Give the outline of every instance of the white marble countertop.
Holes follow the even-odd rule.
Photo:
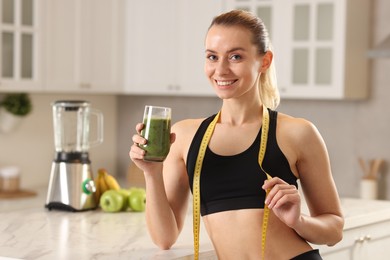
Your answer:
[[[31,198],[7,200],[0,200],[0,257],[6,257],[20,259],[192,259],[193,248],[192,227],[192,217],[190,212],[186,219],[186,224],[177,242],[171,250],[159,250],[152,242],[147,234],[144,213],[105,213],[99,210],[74,213],[59,211],[48,211],[44,206],[46,190],[38,190],[38,196]],[[346,219],[345,230],[382,221],[390,218],[390,201],[371,201],[348,198],[342,198],[342,205]],[[204,229],[204,225],[201,225],[200,249],[203,254],[202,259],[213,259],[212,246]]]
[[[362,226],[380,222],[385,221],[390,219],[390,201],[378,200],[365,200],[359,199],[341,198],[341,205],[344,211],[345,223],[344,230],[347,230]]]
[[[193,252],[192,223],[192,216],[187,216],[185,226],[175,245],[169,250],[160,250],[152,242],[147,232],[144,213],[127,212],[115,213],[104,213],[100,209],[96,210],[75,213],[55,210],[49,211],[44,207],[46,192],[38,188],[38,195],[33,198],[5,200],[0,200],[0,259],[4,257],[20,259],[129,259],[191,259]],[[203,259],[212,259],[212,246],[202,224],[200,236],[200,249]]]

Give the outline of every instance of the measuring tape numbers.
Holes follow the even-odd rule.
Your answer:
[[[199,150],[196,162],[194,171],[193,186],[193,227],[194,249],[194,259],[197,260],[199,259],[199,244],[200,222],[200,178],[203,161],[207,147],[220,116],[220,111],[218,113],[209,125],[202,139]],[[267,175],[267,179],[273,178],[267,173],[266,173],[262,167],[262,162],[264,158],[265,154],[268,136],[269,122],[269,112],[267,108],[263,104],[263,109],[262,130],[258,160],[259,165],[262,171]],[[262,259],[264,259],[267,225],[268,227],[269,212],[269,208],[264,204],[264,210],[262,228],[262,243],[261,247],[262,251]],[[267,190],[265,195],[268,195],[269,190]]]
[[[265,155],[268,137],[269,125],[269,112],[267,108],[263,105],[263,109],[262,130],[261,137],[259,154],[258,158],[258,162],[261,169],[266,175],[266,176],[269,181],[272,177],[263,169],[262,164]],[[264,260],[265,249],[266,239],[266,235],[269,217],[269,210],[268,206],[264,203],[263,219],[262,226],[262,240],[261,251],[262,259]],[[267,189],[266,192],[266,196],[267,196],[270,190],[271,189]]]

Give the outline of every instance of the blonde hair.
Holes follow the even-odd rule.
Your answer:
[[[212,21],[209,30],[213,25],[234,26],[240,26],[250,31],[253,35],[252,40],[253,44],[257,46],[260,55],[265,55],[268,51],[272,51],[267,30],[263,22],[260,18],[249,12],[241,10],[232,10],[215,17]],[[258,85],[261,100],[264,105],[269,108],[274,109],[279,105],[280,99],[279,90],[278,92],[277,83],[274,62],[272,62],[266,72],[261,74]]]

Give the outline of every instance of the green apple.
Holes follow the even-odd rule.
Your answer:
[[[131,193],[131,190],[122,188],[116,191],[118,192],[123,196],[124,200],[123,206],[122,210],[125,211],[128,209],[129,205],[129,197]]]
[[[136,187],[131,187],[127,190],[129,191],[129,194],[130,196],[133,191],[144,190],[144,189]]]
[[[122,210],[126,201],[124,197],[121,193],[116,190],[106,190],[102,195],[100,199],[100,205],[103,211],[108,212],[118,212]]]
[[[132,210],[136,212],[141,212],[145,210],[146,202],[146,192],[144,189],[140,188],[132,188],[131,191],[128,202],[131,209]]]

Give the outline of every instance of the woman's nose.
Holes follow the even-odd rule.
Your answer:
[[[220,59],[217,64],[216,69],[216,73],[219,75],[224,75],[228,73],[229,71],[229,64],[227,60],[225,59]]]

